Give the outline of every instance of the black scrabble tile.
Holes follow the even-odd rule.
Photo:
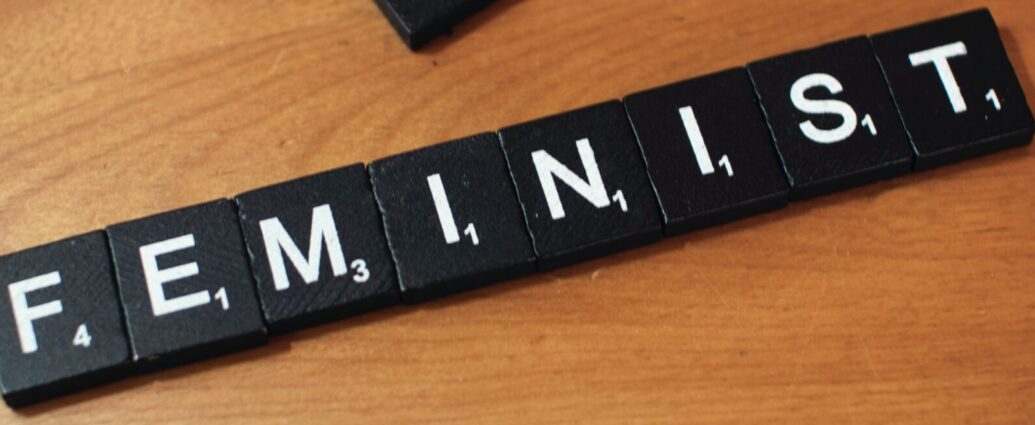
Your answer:
[[[256,190],[237,196],[236,200],[264,316],[271,333],[279,333],[377,309],[398,303],[399,293],[392,262],[382,229],[381,219],[371,191],[367,173],[361,163]]]
[[[616,100],[501,129],[501,142],[525,217],[540,269],[550,269],[655,241],[661,236],[661,222],[656,198],[646,173],[641,154],[622,104]]]
[[[489,5],[493,0],[374,0],[377,4],[404,42],[412,49],[416,50],[435,37],[450,30],[452,26]]]
[[[0,355],[0,383],[5,401],[14,408],[113,380],[125,375],[131,364],[129,347],[123,323],[105,235],[98,231],[0,257]]]
[[[799,199],[823,194],[906,173],[911,167],[913,152],[867,37],[856,37],[806,50],[795,52],[749,64],[748,68],[791,186],[791,199]]]
[[[659,199],[666,233],[673,234],[685,232],[786,206],[788,199],[788,185],[772,142],[771,135],[756,101],[751,81],[742,67],[630,95],[624,101],[628,113],[645,158],[649,176]]]
[[[986,8],[872,36],[873,46],[884,71],[917,155],[915,169],[925,169],[1003,149],[1030,143],[1035,125],[1023,92],[1006,53],[993,18]]]
[[[207,203],[110,226],[107,230],[133,354],[140,367],[150,369],[174,365],[260,345],[267,341],[234,205],[226,199]]]
[[[386,158],[370,164],[369,169],[374,191],[384,219],[386,232],[398,272],[404,300],[416,301],[447,294],[529,274],[535,271],[535,257],[497,135],[486,133]]]

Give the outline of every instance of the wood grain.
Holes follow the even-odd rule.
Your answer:
[[[400,307],[275,339],[265,348],[125,381],[16,412],[0,408],[0,422],[77,423],[826,423],[1035,424],[1035,157],[1029,147],[793,205],[785,210],[660,243],[616,256],[414,307]],[[10,252],[144,215],[234,194],[259,186],[491,129],[838,38],[888,29],[980,6],[978,2],[950,0],[880,1],[502,0],[420,53],[409,53],[370,0],[223,1],[189,0],[109,0],[105,1],[1,0],[0,19],[0,252]],[[989,1],[1030,102],[1035,96],[1035,10],[1029,1]]]

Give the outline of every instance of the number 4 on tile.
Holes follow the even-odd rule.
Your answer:
[[[79,325],[73,339],[73,345],[78,346],[85,347],[83,348],[89,347],[92,341],[92,338],[88,331],[87,327],[85,323]]]

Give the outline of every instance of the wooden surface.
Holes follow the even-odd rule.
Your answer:
[[[930,423],[1035,424],[1035,155],[1029,147],[789,206],[784,210],[547,274],[539,275],[414,307],[399,307],[275,339],[264,348],[125,381],[16,412],[0,407],[0,422],[79,423],[761,423]],[[219,197],[349,163],[364,162],[429,144],[530,119],[839,38],[896,27],[979,6],[978,2],[950,0],[878,1],[502,0],[418,54],[409,53],[370,0],[226,1],[106,1],[3,0],[0,11],[0,252],[11,252],[113,223]],[[1035,98],[1035,9],[1029,0],[989,2],[1029,99]]]

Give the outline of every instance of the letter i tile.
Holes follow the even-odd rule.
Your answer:
[[[396,264],[405,301],[412,302],[530,274],[535,271],[535,258],[521,211],[496,134],[485,133],[378,160],[369,166],[374,191],[384,218],[388,238]]]

